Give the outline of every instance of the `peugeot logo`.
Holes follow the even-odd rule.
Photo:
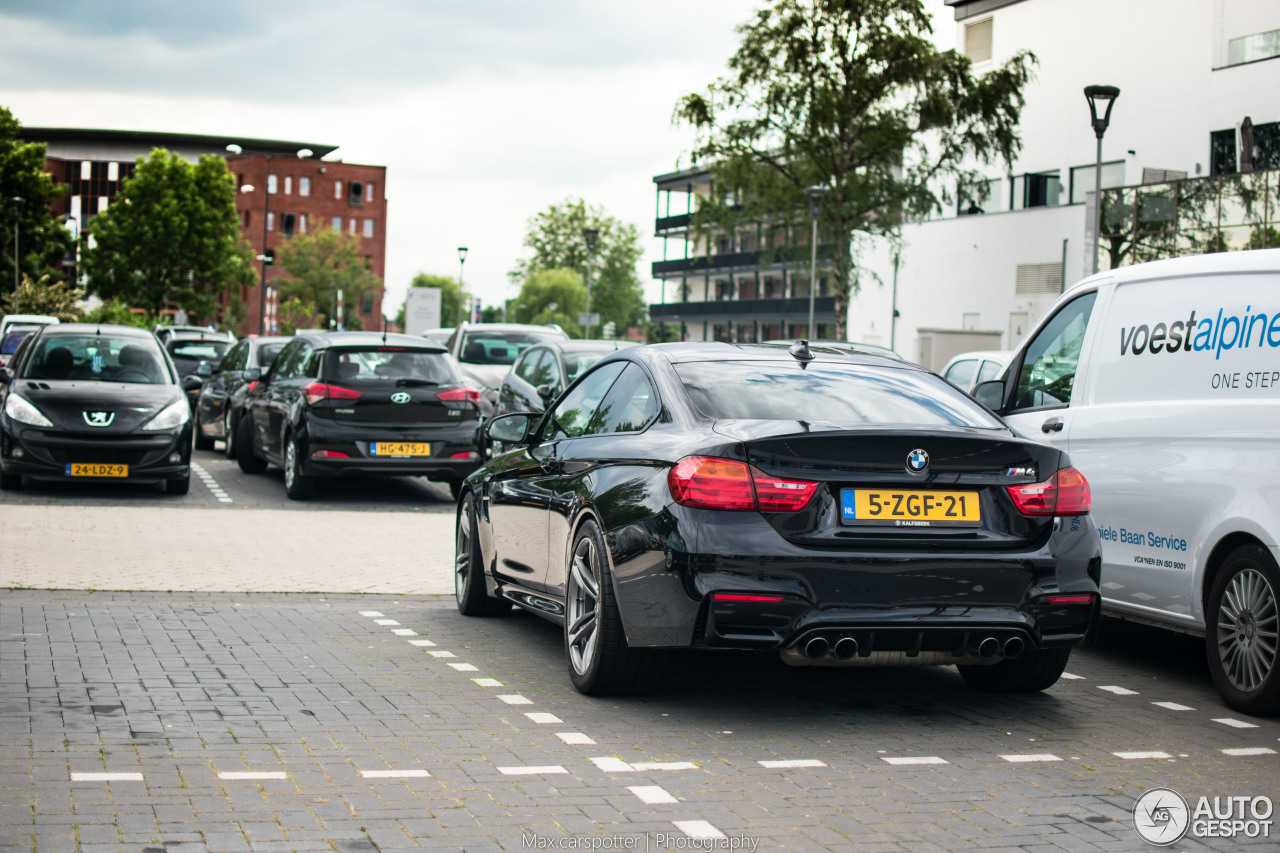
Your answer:
[[[393,403],[400,404],[405,404],[410,402],[411,398],[410,394],[403,392],[396,392],[390,398]]]
[[[909,453],[906,464],[909,471],[915,473],[920,473],[926,470],[929,464],[929,456],[927,452],[922,449],[915,449]]]
[[[82,413],[86,423],[92,427],[109,427],[113,422],[115,413],[106,411],[85,411]]]

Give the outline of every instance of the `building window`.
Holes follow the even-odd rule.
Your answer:
[[[284,181],[284,194],[288,195],[292,195],[292,176],[285,176]]]
[[[1280,56],[1280,29],[1278,29],[1233,39],[1228,42],[1228,65],[1236,65],[1268,59]]]
[[[1210,175],[1233,174],[1237,172],[1236,135],[1236,129],[1231,129],[1211,132]]]
[[[304,213],[298,215],[298,232],[305,234],[307,230],[307,215]]]
[[[112,181],[118,181],[119,177],[119,162],[108,162],[107,180]]]
[[[993,18],[988,18],[965,25],[964,38],[964,53],[974,64],[990,60],[993,54],[992,46],[993,42]]]
[[[1054,206],[1061,203],[1061,183],[1057,170],[1038,173],[1029,173],[1014,177],[1012,202],[1014,210],[1046,206]]]
[[[360,313],[366,316],[373,314],[374,304],[374,298],[372,294],[363,294],[361,298]]]
[[[372,238],[374,235],[374,220],[365,218],[363,222],[363,236],[366,238]]]
[[[332,229],[337,232],[341,232],[343,225],[343,218],[339,216],[332,217]]]
[[[80,176],[81,180],[91,180],[92,176],[92,161],[81,161],[80,170]]]
[[[957,215],[961,216],[1000,212],[1007,209],[1007,194],[1004,189],[1004,178],[982,180],[970,189],[957,189]]]
[[[1251,168],[1256,171],[1280,169],[1280,122],[1265,123],[1253,126],[1253,146],[1251,154]]]
[[[294,235],[296,226],[296,218],[294,214],[285,212],[282,216],[282,232],[285,237],[291,237]]]
[[[1091,164],[1086,166],[1074,167],[1070,170],[1070,203],[1074,204],[1087,202],[1086,196],[1094,191],[1095,181],[1096,164]],[[1125,176],[1125,161],[1113,161],[1102,164],[1101,181],[1102,190],[1124,186]]]
[[[268,211],[267,214],[267,230],[270,231],[274,230],[275,222],[275,213]]]
[[[374,199],[374,184],[370,182],[365,184],[365,200],[371,203]]]
[[[349,205],[357,206],[361,204],[363,193],[363,187],[362,182],[352,181],[349,186],[348,201]]]
[[[269,194],[277,194],[277,174],[269,174],[267,181],[267,190]]]
[[[299,178],[299,195],[305,197],[310,196],[310,178],[305,176]]]
[[[343,182],[339,179],[335,180],[334,186],[335,188],[335,192],[334,199],[340,199],[344,196],[342,195],[343,189]]]
[[[354,217],[349,220],[349,233],[353,235],[357,233],[357,221]]]

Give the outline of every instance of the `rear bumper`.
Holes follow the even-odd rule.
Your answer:
[[[309,418],[307,440],[302,468],[304,476],[330,479],[345,476],[423,476],[436,481],[454,481],[463,479],[479,467],[483,460],[477,445],[478,421],[470,421],[439,427],[408,426],[404,427],[368,426],[343,424],[321,418]],[[432,455],[420,457],[377,457],[371,453],[371,445],[377,442],[420,442],[430,444]],[[315,453],[334,452],[346,455],[339,458],[317,458]],[[459,454],[468,454],[467,458],[450,458]]]

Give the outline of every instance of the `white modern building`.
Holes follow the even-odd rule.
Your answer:
[[[962,202],[932,220],[903,226],[904,245],[896,264],[886,244],[863,255],[859,262],[878,279],[862,274],[863,287],[850,305],[848,339],[889,346],[935,370],[962,349],[1012,349],[1064,287],[1093,271],[1092,201],[1097,143],[1083,89],[1100,83],[1120,88],[1102,146],[1102,187],[1132,187],[1123,198],[1142,203],[1142,186],[1163,185],[1142,216],[1170,219],[1172,213],[1157,214],[1194,187],[1210,188],[1220,182],[1194,183],[1198,178],[1247,172],[1268,190],[1249,211],[1249,221],[1275,229],[1280,216],[1276,185],[1280,156],[1280,0],[944,0],[954,12],[954,21],[935,21],[935,29],[954,25],[957,46],[973,60],[975,72],[996,68],[1021,49],[1031,50],[1038,60],[1021,121],[1022,152],[1007,174],[1003,164],[989,168],[989,197],[977,205]],[[1214,206],[1209,221],[1226,249],[1258,244],[1259,237],[1232,235],[1230,205]],[[1186,253],[1207,242],[1167,237],[1169,250]],[[1136,251],[1120,263],[1144,259]],[[1202,207],[1195,225],[1206,224]],[[1104,250],[1101,269],[1110,265]]]

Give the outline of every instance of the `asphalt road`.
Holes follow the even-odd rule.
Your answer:
[[[590,699],[575,692],[566,674],[560,629],[524,613],[493,619],[462,618],[447,595],[412,594],[419,577],[449,582],[449,543],[413,539],[447,537],[453,508],[444,487],[412,481],[343,484],[305,505],[286,500],[277,474],[246,476],[216,453],[200,453],[197,461],[231,503],[199,481],[183,499],[138,487],[43,486],[1,496],[4,554],[38,550],[51,577],[61,562],[78,566],[69,583],[15,583],[0,560],[0,851],[323,851],[597,849],[728,849],[870,851],[1136,851],[1149,849],[1134,827],[1134,801],[1150,788],[1171,787],[1195,809],[1200,797],[1280,797],[1280,723],[1227,710],[1211,686],[1198,640],[1106,621],[1097,644],[1074,653],[1066,678],[1041,695],[1009,697],[973,693],[952,669],[791,669],[775,660],[744,654],[683,653],[674,659],[664,690],[643,699]],[[230,572],[223,559],[191,559],[214,543],[183,534],[184,519],[197,519],[221,539],[246,531],[251,574]],[[1271,816],[1266,838],[1183,838],[1172,850],[1276,850],[1280,816]],[[114,561],[111,577],[137,561],[168,587],[72,581],[103,561]],[[81,565],[71,530],[126,531]],[[386,592],[351,595],[353,562],[366,575],[386,579]],[[288,592],[254,592],[261,577],[288,579]],[[56,520],[45,532],[33,526],[42,516]]]

